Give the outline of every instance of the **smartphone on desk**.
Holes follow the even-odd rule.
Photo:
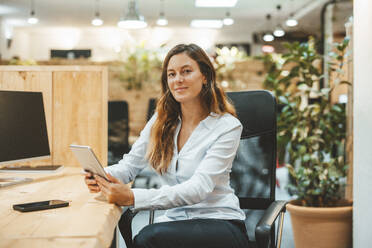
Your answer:
[[[58,200],[47,200],[49,201],[30,202],[32,203],[17,204],[13,205],[13,209],[22,212],[26,212],[42,210],[57,208],[70,206],[68,201]]]

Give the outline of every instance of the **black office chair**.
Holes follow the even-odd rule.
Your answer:
[[[128,105],[126,101],[109,101],[108,104],[108,164],[111,165],[116,163],[122,158],[123,154],[128,153],[130,149],[129,142],[129,118]]]
[[[233,103],[236,109],[238,117],[243,126],[243,130],[237,154],[233,164],[231,176],[231,184],[240,200],[240,207],[246,212],[246,225],[250,242],[251,248],[280,248],[281,239],[286,201],[275,201],[276,163],[276,102],[274,97],[267,91],[259,91],[231,92],[227,94]],[[122,230],[130,230],[131,221],[135,214],[128,211],[119,222],[119,228]],[[275,241],[275,222],[279,216],[279,226]],[[150,211],[149,223],[153,223],[154,217],[154,211]],[[126,240],[127,245],[132,241]]]
[[[147,116],[147,121],[149,121],[154,113],[156,108],[157,100],[156,98],[150,98],[148,103]]]
[[[227,94],[233,103],[236,109],[238,117],[243,126],[243,130],[237,154],[233,164],[231,176],[231,184],[239,198],[240,206],[246,213],[246,226],[251,243],[251,247],[266,248],[280,247],[286,201],[275,201],[276,165],[276,101],[272,94],[267,91],[260,90],[258,91],[228,92]],[[275,222],[279,215],[279,225],[277,239],[275,242]]]

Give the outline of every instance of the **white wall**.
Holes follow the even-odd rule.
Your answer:
[[[364,248],[372,246],[372,233],[371,229],[372,217],[372,42],[371,44],[372,36],[372,14],[372,1],[368,0],[355,0],[354,3],[354,93],[354,168],[353,189],[354,201],[353,224],[353,248]]]
[[[201,29],[194,29],[186,27],[180,28],[160,28],[156,27],[133,31],[129,31],[115,27],[103,27],[99,28],[89,27],[84,28],[68,27],[49,28],[17,27],[13,28],[13,42],[10,49],[2,49],[3,58],[8,59],[15,55],[21,57],[21,59],[48,60],[50,57],[50,49],[92,49],[92,60],[98,61],[118,59],[118,48],[124,49],[127,44],[139,44],[144,42],[147,47],[159,48],[161,44],[166,43],[169,47],[179,43],[195,43],[208,50],[216,43],[243,42],[251,42],[251,33],[232,33],[227,30]]]

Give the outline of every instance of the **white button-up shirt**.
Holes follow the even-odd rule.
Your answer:
[[[150,209],[168,209],[161,221],[168,220],[179,220],[199,218],[237,219],[245,220],[244,212],[240,209],[238,199],[230,185],[230,174],[233,160],[237,150],[242,130],[242,126],[238,119],[229,114],[219,115],[211,113],[208,117],[201,121],[192,133],[180,151],[177,146],[177,139],[181,126],[180,120],[174,136],[174,148],[173,157],[166,173],[161,175],[164,185],[159,189],[133,189],[135,202],[133,207],[137,210]],[[156,118],[156,113],[142,131],[139,138],[133,145],[131,151],[123,156],[119,163],[105,168],[106,172],[126,183],[132,181],[139,172],[149,164],[145,157],[152,126]]]

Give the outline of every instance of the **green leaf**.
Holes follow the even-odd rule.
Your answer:
[[[332,110],[336,111],[337,112],[342,112],[343,110],[340,106],[335,104],[335,105],[332,106]]]
[[[300,146],[299,151],[300,154],[304,154],[306,151],[306,146]]]
[[[310,155],[309,154],[305,154],[303,157],[303,161],[306,162],[308,162],[310,159]]]
[[[283,96],[279,96],[279,101],[284,104],[289,104],[288,99],[287,98]]]

